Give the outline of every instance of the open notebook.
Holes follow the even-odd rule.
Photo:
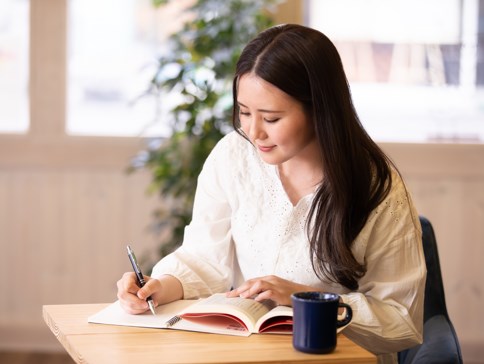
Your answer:
[[[252,299],[238,298],[228,298],[223,294],[215,294],[207,298],[198,300],[179,300],[156,308],[156,315],[152,315],[149,311],[139,315],[132,315],[125,312],[117,301],[87,319],[91,323],[154,328],[164,328],[243,336],[248,336],[254,333],[279,333],[292,334],[292,308],[287,306],[276,306],[272,301],[258,302]]]

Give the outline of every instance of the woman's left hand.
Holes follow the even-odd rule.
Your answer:
[[[253,298],[257,301],[261,301],[269,299],[280,305],[292,306],[291,295],[296,292],[305,291],[313,291],[318,290],[313,287],[303,285],[292,282],[270,274],[269,276],[259,277],[248,280],[239,287],[227,292],[227,297],[234,297]]]

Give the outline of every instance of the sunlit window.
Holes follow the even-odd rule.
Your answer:
[[[28,87],[29,72],[28,57],[29,33],[29,0],[0,0],[0,106],[0,132],[13,133],[19,133],[27,131],[29,126]]]
[[[484,143],[484,29],[483,8],[479,17],[479,6],[484,7],[484,1],[469,0],[311,0],[308,3],[309,25],[320,30],[333,40],[340,52],[351,87],[356,108],[365,127],[377,141],[425,142],[461,142]]]
[[[67,132],[71,134],[84,135],[141,136],[164,134],[166,126],[160,121],[163,110],[159,108],[167,103],[158,103],[155,97],[143,97],[155,72],[158,58],[169,34],[181,26],[184,16],[181,9],[187,4],[187,0],[174,1],[161,8],[155,9],[152,4],[152,0],[69,0],[68,101]]]

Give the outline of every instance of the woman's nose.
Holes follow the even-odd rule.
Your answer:
[[[249,137],[251,140],[262,139],[264,138],[265,132],[262,123],[264,122],[255,118],[253,118],[251,121],[249,131]]]

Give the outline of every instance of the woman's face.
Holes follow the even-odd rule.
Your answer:
[[[312,123],[306,114],[301,103],[271,84],[253,74],[249,73],[244,75],[239,79],[237,99],[239,110],[240,127],[257,149],[262,159],[269,164],[278,165],[295,158],[302,157],[316,142]]]

